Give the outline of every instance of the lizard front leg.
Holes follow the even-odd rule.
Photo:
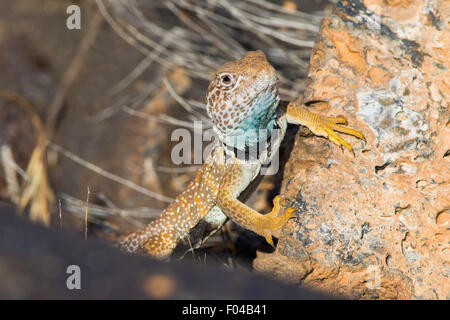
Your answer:
[[[242,178],[245,174],[246,167],[238,163],[227,168],[226,173],[221,185],[217,200],[217,206],[232,220],[241,226],[252,231],[265,238],[267,242],[273,246],[272,237],[275,231],[280,229],[288,220],[294,217],[293,213],[295,210],[291,208],[286,209],[284,213],[280,215],[279,196],[275,197],[273,210],[268,214],[263,215],[244,204],[237,199],[239,193],[242,186]]]
[[[331,117],[325,116],[311,112],[304,106],[292,102],[288,104],[286,112],[287,123],[298,124],[305,126],[312,131],[315,135],[322,136],[329,139],[337,145],[345,148],[352,152],[353,152],[351,145],[338,135],[335,131],[347,134],[352,135],[365,141],[364,135],[358,131],[344,126],[347,125],[347,120],[342,117]],[[319,102],[323,104],[328,102]]]

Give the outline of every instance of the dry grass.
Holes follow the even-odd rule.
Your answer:
[[[237,59],[252,46],[256,49],[263,49],[280,70],[297,69],[297,79],[306,73],[310,53],[323,13],[309,14],[296,10],[292,2],[286,2],[285,7],[261,0],[238,0],[218,1],[188,0],[148,1],[131,0],[127,1],[109,0],[96,0],[99,9],[112,28],[126,41],[146,56],[143,62],[132,74],[141,74],[145,68],[155,62],[169,68],[176,66],[185,68],[190,76],[208,80],[211,74],[224,62]],[[293,99],[298,97],[295,80],[282,73],[281,82],[284,94]],[[152,19],[151,14],[163,15],[165,19]],[[124,83],[128,83],[134,78],[130,75]],[[114,91],[124,87],[122,81]]]
[[[3,168],[5,173],[5,177],[7,188],[7,194],[12,203],[18,205],[20,201],[20,196],[21,190],[19,184],[17,173],[20,169],[14,159],[14,156],[11,148],[8,144],[4,144],[0,146],[0,153],[1,163],[3,164]],[[23,176],[26,176],[25,172],[23,172]]]
[[[18,94],[10,91],[0,90],[0,97],[14,102],[25,110],[32,124],[36,137],[36,143],[27,167],[26,172],[27,179],[24,182],[18,207],[22,210],[29,206],[29,216],[32,221],[36,221],[46,225],[50,225],[50,207],[54,201],[54,195],[49,183],[47,173],[46,156],[47,138],[40,119],[33,107],[28,101]]]
[[[246,51],[260,49],[266,53],[270,61],[276,66],[280,79],[280,92],[284,100],[295,100],[302,92],[309,63],[310,52],[324,12],[312,14],[298,11],[293,1],[288,1],[282,6],[263,0],[229,0],[225,1],[183,0],[151,1],[139,0],[96,0],[99,9],[104,18],[118,35],[144,55],[142,61],[132,69],[130,73],[115,85],[104,97],[106,108],[97,114],[97,121],[105,120],[120,110],[136,116],[147,117],[132,110],[139,108],[150,99],[155,89],[161,87],[161,83],[167,84],[165,72],[180,66],[193,81],[200,80],[208,81],[217,68],[225,62],[240,58]],[[188,113],[190,120],[202,121],[209,126],[209,120],[203,116],[205,107],[203,101],[183,99],[172,90],[168,90],[172,96]],[[124,92],[151,67],[153,75],[152,80],[141,92],[125,96]],[[172,118],[166,115],[158,115],[159,121],[189,127],[184,121]]]

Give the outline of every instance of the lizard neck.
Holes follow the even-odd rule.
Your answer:
[[[269,90],[257,96],[252,102],[252,113],[243,120],[238,128],[227,132],[216,131],[222,143],[228,147],[243,151],[249,148],[256,147],[259,143],[264,142],[272,135],[272,131],[276,127],[277,115],[276,111],[280,101],[278,93],[270,90]]]

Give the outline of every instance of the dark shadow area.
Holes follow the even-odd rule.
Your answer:
[[[258,276],[243,272],[232,272],[212,263],[208,267],[186,262],[174,263],[166,263],[142,257],[124,255],[117,250],[95,239],[86,240],[67,231],[63,232],[39,226],[17,217],[9,206],[0,206],[0,271],[2,282],[0,293],[0,299],[145,299],[152,298],[193,299],[328,299],[328,296],[308,290],[286,285]],[[65,273],[69,265],[78,265],[81,271],[81,290],[67,290],[66,281],[73,273]]]

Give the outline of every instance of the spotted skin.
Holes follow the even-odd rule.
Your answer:
[[[164,257],[170,254],[177,244],[188,232],[193,227],[204,217],[215,204],[224,172],[225,165],[223,149],[217,147],[202,167],[198,171],[194,180],[190,182],[187,188],[163,211],[158,219],[152,221],[143,229],[131,234],[121,241],[120,246],[122,250],[131,253],[137,253],[150,254],[157,257]]]
[[[119,244],[125,252],[147,254],[160,258],[167,257],[181,240],[189,236],[191,230],[202,220],[210,225],[212,232],[200,236],[199,243],[201,244],[223,225],[228,217],[240,225],[262,236],[273,246],[272,237],[293,215],[293,209],[289,208],[281,213],[278,196],[274,200],[274,208],[269,214],[263,215],[238,200],[239,196],[260,173],[261,165],[273,155],[267,148],[255,159],[244,159],[236,156],[235,150],[243,150],[259,143],[258,130],[265,129],[270,136],[275,128],[281,129],[271,145],[272,150],[277,150],[283,138],[288,123],[306,126],[316,135],[323,136],[340,146],[352,151],[352,147],[335,132],[342,132],[364,140],[361,132],[342,126],[347,124],[346,119],[339,117],[335,118],[324,116],[310,112],[305,106],[289,103],[286,110],[279,108],[278,77],[262,51],[247,52],[241,59],[224,64],[216,73],[209,86],[206,97],[207,112],[213,123],[213,127],[221,142],[213,151],[186,190],[179,195],[174,202],[163,211],[158,219],[154,220],[145,228],[129,235]]]

